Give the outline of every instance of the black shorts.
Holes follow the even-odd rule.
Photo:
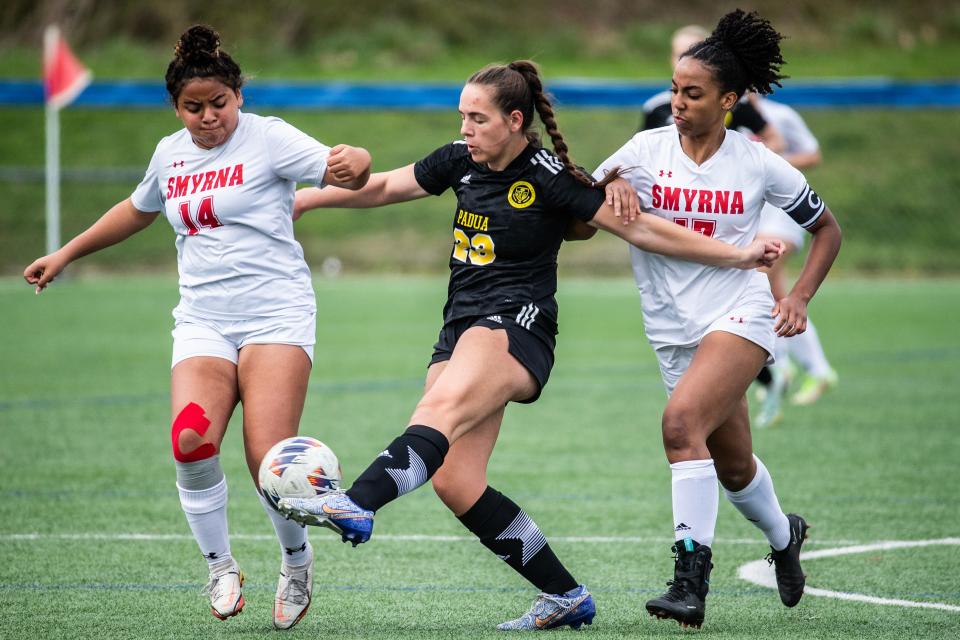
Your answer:
[[[532,374],[538,385],[536,392],[529,398],[518,402],[526,404],[535,402],[539,397],[548,379],[554,363],[554,353],[556,342],[556,333],[555,324],[543,318],[530,319],[530,315],[522,309],[514,312],[504,312],[486,316],[459,318],[445,324],[441,330],[429,365],[450,360],[456,343],[465,331],[475,326],[507,331],[509,353]]]

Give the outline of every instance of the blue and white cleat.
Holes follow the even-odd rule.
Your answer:
[[[302,525],[323,526],[333,530],[341,535],[343,542],[350,542],[355,546],[368,541],[372,533],[374,512],[362,509],[342,491],[336,491],[309,498],[280,498],[277,509],[285,518],[294,520]]]
[[[581,585],[576,588],[563,594],[539,594],[536,600],[529,611],[519,618],[499,624],[496,628],[503,631],[533,631],[544,630],[566,626],[578,629],[584,624],[591,625],[596,612],[595,604],[591,594]]]

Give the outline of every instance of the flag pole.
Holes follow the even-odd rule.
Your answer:
[[[52,253],[60,248],[60,136],[59,109],[49,103],[45,106],[46,118],[46,172],[46,248],[47,254]]]
[[[45,101],[46,173],[45,183],[46,199],[46,245],[48,254],[60,249],[60,110],[74,100],[90,82],[91,74],[75,57],[55,25],[49,25],[44,32],[43,70]]]
[[[46,248],[47,254],[52,253],[60,248],[60,140],[59,107],[47,99],[45,103],[45,129],[46,151],[45,189],[46,201]],[[52,51],[59,37],[59,30],[55,27],[49,27],[44,34],[44,47],[46,52]]]

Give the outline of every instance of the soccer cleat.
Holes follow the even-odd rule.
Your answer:
[[[244,574],[239,568],[235,560],[231,559],[229,561],[211,568],[209,581],[203,591],[204,594],[209,596],[212,614],[221,621],[241,613],[245,603],[241,590],[244,580]]]
[[[306,614],[312,599],[314,555],[312,548],[308,542],[309,560],[305,565],[293,567],[282,563],[274,604],[273,613],[274,626],[278,629],[289,629],[298,623]]]
[[[498,630],[536,631],[568,626],[578,630],[583,624],[591,625],[596,612],[595,603],[591,595],[582,584],[574,589],[563,594],[539,594],[528,612],[519,618],[496,625]]]
[[[674,580],[667,582],[669,589],[665,594],[646,603],[646,608],[650,615],[662,619],[675,619],[681,626],[699,628],[705,619],[705,599],[709,589],[709,578],[713,565],[711,561],[712,553],[711,548],[705,545],[701,545],[688,537],[675,543],[672,548],[675,555],[675,565]]]
[[[819,377],[807,376],[799,389],[791,398],[791,404],[801,406],[808,406],[817,402],[824,393],[835,388],[838,383],[838,374],[831,368],[826,375]]]
[[[350,542],[355,546],[368,541],[372,533],[374,512],[362,509],[344,491],[335,491],[309,498],[280,498],[278,506],[279,513],[303,525],[322,526],[329,528],[340,534],[344,542]]]
[[[775,565],[775,572],[778,589],[781,600],[786,607],[794,607],[802,597],[805,584],[805,576],[800,565],[800,550],[803,543],[806,538],[809,527],[806,522],[801,516],[794,514],[788,514],[790,534],[790,540],[786,548],[780,551],[772,550],[767,557],[768,562]]]

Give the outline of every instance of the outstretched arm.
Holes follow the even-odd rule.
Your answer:
[[[295,221],[308,210],[319,208],[370,208],[417,199],[429,195],[417,182],[414,172],[414,164],[386,172],[372,174],[362,188],[350,190],[334,186],[305,188],[297,191],[295,199],[293,216]]]
[[[624,178],[618,177],[604,186],[606,206],[613,208],[614,215],[625,225],[629,224],[635,220],[642,212],[638,195],[635,188]],[[596,233],[597,227],[573,218],[564,233],[564,241],[586,240],[592,238]]]
[[[589,224],[609,232],[644,250],[714,266],[747,269],[772,265],[782,252],[782,246],[778,240],[762,241],[758,240],[743,248],[708,237],[651,214],[643,214],[629,225],[624,225],[609,205],[603,204]]]
[[[150,225],[158,217],[158,212],[141,212],[134,207],[131,200],[127,198],[114,206],[89,228],[74,238],[60,249],[31,263],[24,271],[24,278],[30,284],[36,286],[36,294],[41,291],[70,263],[79,258],[120,242]]]

